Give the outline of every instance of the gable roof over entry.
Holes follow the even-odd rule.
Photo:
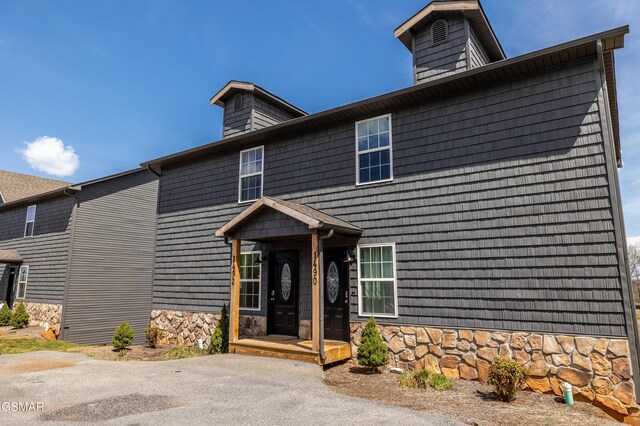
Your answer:
[[[264,196],[215,232],[215,237],[231,237],[244,226],[254,220],[260,214],[270,211],[278,212],[286,217],[293,219],[301,224],[305,225],[309,232],[316,230],[324,230],[328,231],[333,230],[336,234],[347,235],[360,235],[363,230],[347,222],[307,206],[266,196]],[[251,239],[251,237],[245,239]]]
[[[19,253],[15,250],[9,249],[0,249],[0,264],[4,263],[5,264],[22,264],[23,260]]]

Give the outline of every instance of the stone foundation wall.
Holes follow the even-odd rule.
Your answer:
[[[242,314],[239,318],[239,337],[250,337],[265,336],[267,328],[266,317],[262,316],[242,316]]]
[[[30,324],[33,325],[44,326],[47,322],[50,327],[59,326],[61,322],[62,312],[62,305],[58,304],[48,304],[40,303],[24,302],[25,307],[30,317]],[[18,307],[20,302],[16,301],[13,306],[13,312]]]
[[[487,381],[489,365],[496,356],[517,360],[530,369],[530,377],[526,386],[537,392],[551,392],[562,395],[562,382],[571,382],[575,394],[579,394],[588,400],[597,402],[619,413],[626,414],[637,412],[628,341],[623,339],[614,339],[529,333],[521,333],[442,329],[407,326],[379,326],[378,329],[389,349],[390,365],[407,369],[417,369],[426,368],[434,372],[440,372],[451,378]],[[364,323],[351,323],[351,339],[352,357],[356,357]]]
[[[209,347],[210,337],[214,330],[220,318],[220,314],[199,313],[163,310],[152,310],[151,315],[151,320],[159,327],[167,332],[167,336],[163,341],[163,343],[194,347],[198,347],[198,339],[202,339],[205,347]]]

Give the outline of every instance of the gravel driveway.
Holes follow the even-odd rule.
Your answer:
[[[24,354],[0,356],[0,402],[43,402],[44,412],[15,412],[0,410],[0,425],[45,423],[72,424],[79,422],[93,422],[123,425],[193,424],[328,425],[384,424],[421,425],[458,425],[453,419],[336,394],[322,383],[322,370],[316,366],[292,361],[234,355],[224,355],[168,361],[144,362],[95,360],[80,354],[55,352],[33,352]]]

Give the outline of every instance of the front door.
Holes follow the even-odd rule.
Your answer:
[[[298,336],[298,300],[299,278],[299,256],[297,251],[269,252],[269,297],[268,330],[268,334],[275,334],[293,336]]]
[[[335,249],[324,249],[324,335],[326,339],[345,341],[349,341],[349,296],[348,292],[349,284],[349,265],[343,261],[347,252],[347,247]]]
[[[7,287],[6,300],[8,307],[12,309],[15,296],[15,288],[16,268],[11,267],[13,268],[9,268],[8,283]]]

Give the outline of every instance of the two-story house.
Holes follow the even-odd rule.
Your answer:
[[[324,364],[353,356],[359,343],[363,322],[374,315],[390,348],[393,365],[409,368],[426,367],[456,378],[486,379],[489,363],[498,355],[517,359],[531,366],[530,388],[559,393],[562,381],[572,383],[576,392],[624,414],[635,405],[638,374],[637,328],[625,252],[625,236],[617,171],[621,161],[614,50],[623,47],[626,26],[508,59],[477,0],[434,1],[397,28],[394,35],[413,56],[414,86],[310,115],[253,83],[232,81],[210,100],[224,110],[224,132],[220,141],[142,163],[160,174],[152,318],[178,342],[192,343],[207,336],[223,304],[231,304],[231,351],[311,360]]]
[[[144,342],[144,330],[150,318],[155,238],[158,177],[146,169],[137,169],[77,184],[55,185],[54,189],[7,201],[0,205],[0,302],[6,301],[15,308],[16,302],[24,302],[34,324],[60,326],[60,337],[77,343],[110,344],[115,329],[120,322],[127,320],[135,330],[137,343]],[[28,185],[23,185],[24,180],[13,179],[6,187],[11,189],[10,193],[28,194],[29,182],[37,182],[37,178],[25,179]]]

